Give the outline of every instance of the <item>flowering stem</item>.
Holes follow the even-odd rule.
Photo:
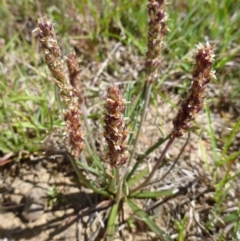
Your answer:
[[[156,82],[157,77],[158,67],[160,66],[161,62],[160,54],[162,50],[163,46],[163,38],[165,35],[167,30],[166,25],[167,15],[165,9],[166,0],[148,0],[148,14],[149,18],[148,27],[148,35],[147,48],[145,64],[146,80],[145,89],[146,87],[144,98],[144,104],[139,125],[135,140],[134,141],[129,161],[128,166],[129,167],[133,159],[137,143],[138,143],[139,137],[144,120],[146,115],[146,111],[148,106],[152,87],[152,83]]]
[[[108,188],[111,193],[116,193],[116,178],[114,178],[115,174],[114,172],[113,175],[109,175],[108,178],[109,188]]]
[[[123,184],[122,179],[121,177],[119,168],[116,168],[116,180],[118,184],[117,189],[116,202],[119,203],[122,195],[122,186]]]
[[[128,175],[127,176],[127,181],[129,181],[129,180],[135,172],[138,167],[146,157],[161,145],[166,141],[169,139],[170,135],[168,135],[168,136],[162,139],[161,137],[153,146],[152,146],[138,159]]]
[[[130,194],[132,194],[144,187],[148,184],[156,171],[159,167],[163,160],[168,150],[174,141],[175,140],[175,136],[170,136],[169,140],[160,156],[156,162],[156,163],[152,170],[148,176],[139,186],[134,189],[130,191]]]
[[[202,109],[205,96],[205,90],[207,85],[210,81],[213,76],[214,78],[214,72],[212,69],[212,65],[214,56],[213,51],[213,47],[208,43],[204,44],[199,44],[197,48],[197,52],[195,56],[195,60],[196,64],[193,70],[193,80],[186,99],[182,102],[179,110],[176,116],[173,121],[173,129],[170,135],[170,137],[166,146],[149,175],[137,188],[131,190],[131,194],[139,190],[147,185],[156,171],[159,167],[166,154],[167,151],[175,139],[181,137],[189,128],[197,113]]]
[[[143,124],[146,114],[146,112],[149,102],[152,86],[151,82],[149,85],[146,85],[145,95],[144,99],[145,99],[143,108],[140,121],[137,132],[133,145],[133,147],[129,158],[128,167],[129,167],[132,161],[133,157],[135,153],[136,145],[137,145],[141,130],[141,128]]]
[[[64,105],[64,120],[66,124],[66,130],[71,148],[72,148],[72,155],[77,158],[81,155],[83,148],[83,141],[84,139],[82,131],[82,127],[81,118],[82,114],[79,105],[79,99],[76,94],[75,89],[70,83],[69,78],[65,72],[64,60],[62,59],[61,52],[60,48],[58,44],[57,38],[52,21],[46,17],[38,18],[38,34],[43,53],[44,53],[46,63],[53,77],[54,83],[59,87],[60,95],[62,101]]]
[[[188,133],[188,137],[183,146],[181,149],[181,150],[178,155],[175,159],[173,163],[169,169],[161,176],[161,178],[151,182],[152,183],[148,183],[148,185],[151,185],[157,182],[159,182],[163,180],[171,171],[175,166],[179,159],[186,147],[189,141],[190,137],[190,133]]]
[[[93,151],[96,153],[96,147],[94,141],[92,137],[93,137],[88,121],[87,117],[87,113],[86,106],[84,105],[82,105],[82,109],[81,107],[83,119],[86,130],[88,134],[88,138],[90,143],[90,145]]]

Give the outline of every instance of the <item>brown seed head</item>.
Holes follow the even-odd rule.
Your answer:
[[[104,116],[105,128],[104,136],[108,145],[108,152],[107,156],[110,161],[110,165],[113,167],[118,167],[126,163],[127,159],[126,142],[127,134],[124,117],[125,107],[125,103],[121,95],[118,87],[112,86],[108,88],[108,93]]]
[[[71,85],[69,79],[65,73],[64,62],[61,57],[61,53],[60,49],[58,45],[57,38],[54,30],[52,21],[46,17],[38,18],[38,34],[40,41],[41,46],[45,56],[46,63],[51,73],[54,78],[54,82],[59,88],[60,96],[65,108],[64,113],[64,119],[66,123],[66,131],[68,135],[70,145],[72,148],[72,153],[75,157],[79,157],[83,147],[83,135],[81,131],[81,113],[77,96],[75,91]]]
[[[204,45],[201,44],[197,46],[197,52],[195,56],[195,60],[196,64],[193,73],[193,79],[190,90],[189,89],[187,98],[183,101],[177,115],[173,121],[173,125],[174,127],[172,132],[172,136],[177,137],[181,137],[186,130],[190,128],[190,122],[195,119],[195,114],[199,112],[202,109],[205,96],[205,90],[206,86],[214,76],[214,72],[212,69],[213,60],[214,56],[213,51],[213,47],[207,43]]]
[[[159,66],[161,62],[160,54],[163,47],[163,38],[165,35],[167,30],[166,26],[167,14],[165,10],[165,5],[166,1],[164,0],[149,0],[148,3],[148,13],[149,17],[148,32],[148,39],[147,48],[146,61],[145,63],[147,79],[146,78],[147,83],[151,83],[151,82],[155,81],[157,74],[157,69]]]
[[[72,152],[73,156],[78,157],[79,157],[83,149],[83,135],[81,129],[81,122],[80,118],[81,114],[79,110],[80,109],[74,108],[66,111],[64,115],[64,119],[66,123],[67,131],[69,139],[69,144],[70,144],[72,148]]]
[[[52,21],[46,17],[44,17],[38,19],[38,26],[40,43],[45,56],[46,63],[52,74],[55,79],[62,83],[66,82],[67,81],[67,77],[64,72],[64,62],[61,58],[61,51],[58,45],[58,44]]]
[[[76,55],[75,53],[70,53],[66,59],[67,67],[68,67],[69,77],[70,82],[73,87],[75,93],[78,98],[79,105],[81,106],[81,103],[82,105],[84,99],[83,97],[81,85],[81,81],[79,77],[79,74],[80,70]]]

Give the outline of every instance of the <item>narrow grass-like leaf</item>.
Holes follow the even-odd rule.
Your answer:
[[[86,141],[85,145],[86,143],[86,147],[89,154],[92,158],[91,161],[92,165],[90,165],[94,168],[98,167],[101,171],[105,173],[105,169],[103,165],[103,164],[99,158],[90,147]]]
[[[117,203],[113,205],[110,213],[107,226],[106,239],[108,241],[114,241],[114,236],[116,228],[116,220],[118,216],[118,212],[119,204]]]
[[[208,120],[209,130],[209,134],[211,139],[212,147],[214,162],[217,163],[219,159],[218,155],[217,150],[216,135],[212,126],[211,113],[209,108],[207,104],[205,104],[205,109],[207,114]]]
[[[154,221],[151,216],[150,216],[145,212],[138,207],[131,199],[127,199],[127,202],[130,207],[138,217],[139,218],[144,222],[145,222],[148,227],[159,237],[161,241],[171,241],[171,240],[170,236],[162,231],[159,227]]]
[[[201,137],[199,140],[199,145],[201,158],[203,161],[203,162],[205,165],[206,170],[210,171],[210,165],[209,160],[207,154],[207,149],[206,151],[207,147],[205,146],[205,142]]]
[[[222,157],[224,157],[226,155],[229,148],[234,140],[237,133],[240,129],[240,119],[235,125],[232,130],[229,137],[226,142],[223,149],[221,155],[222,153]]]
[[[137,127],[138,118],[141,112],[143,105],[143,100],[145,92],[145,86],[142,91],[143,92],[138,93],[138,94],[133,104],[131,104],[131,108],[130,109],[128,104],[127,107],[128,109],[129,107],[128,113],[129,111],[129,116],[128,116],[130,120],[133,120],[131,132],[129,136],[128,142],[129,146],[132,142],[133,136]]]
[[[187,25],[189,20],[190,22],[191,17],[195,15],[199,8],[202,4],[202,2],[200,2],[196,4],[195,5],[188,14],[182,21],[178,22],[178,28],[171,29],[171,31],[168,37],[168,39],[169,43],[170,43],[172,39],[176,39],[175,36],[179,30],[180,28],[181,30],[186,23]],[[185,30],[189,30],[189,28],[184,28]],[[176,14],[175,16],[177,16]]]
[[[216,163],[217,166],[219,167],[231,161],[233,161],[240,157],[240,151],[236,152],[235,152],[230,155],[222,160]]]
[[[141,95],[141,93],[138,93],[138,96],[136,98],[137,101],[134,102],[134,104],[132,104],[132,101],[134,93],[135,88],[134,87],[133,83],[132,82],[127,85],[126,91],[124,91],[124,97],[126,101],[126,106],[125,115],[126,117],[131,119],[130,117],[136,108],[137,104],[137,103]]]
[[[179,230],[178,241],[184,241],[186,228],[187,222],[187,215],[185,214],[183,219],[182,222],[180,222],[176,220],[175,225],[178,230]]]
[[[234,231],[233,230],[235,238],[237,238],[238,235],[239,237],[240,223],[240,202],[238,205],[238,211],[237,209],[236,213],[234,213],[237,218],[237,220],[234,220],[235,224]]]
[[[138,48],[142,55],[143,54],[145,53],[145,46],[142,46],[144,45],[140,43],[138,39],[136,39],[136,37],[130,32],[126,29],[124,27],[124,31],[133,44]]]
[[[95,168],[93,168],[87,165],[80,161],[77,161],[77,165],[84,169],[84,170],[89,171],[94,174],[98,176],[100,176],[100,175],[99,171]]]
[[[229,223],[239,222],[240,220],[239,212],[240,211],[236,212],[230,214],[223,217],[222,220],[223,220],[225,224],[231,224]],[[220,225],[218,226],[222,225],[222,222],[217,223]]]
[[[14,34],[11,38],[1,50],[0,53],[0,60],[2,57],[8,50],[15,41],[16,40],[18,39],[19,35],[21,32],[20,30],[19,33],[18,31],[15,35]]]
[[[4,100],[7,102],[15,102],[26,101],[31,100],[35,102],[40,101],[46,101],[46,98],[42,97],[34,96],[28,96],[19,95],[11,97],[10,97]]]
[[[168,96],[158,89],[159,87],[158,88],[153,86],[154,91],[160,96],[162,100],[164,100],[166,103],[170,104],[173,108],[177,108],[176,104],[174,104]],[[153,96],[153,101],[156,101],[156,97]]]
[[[240,175],[240,171],[238,171],[232,175],[231,176],[229,172],[226,172],[226,174],[224,178],[220,179],[220,181],[216,184],[216,188],[215,197],[216,203],[214,208],[214,212],[217,213],[219,213],[220,216],[222,211],[222,206],[224,201],[227,197],[229,194],[229,192],[231,192],[233,184],[231,183],[236,183]],[[231,164],[230,162],[230,166],[231,168]],[[230,184],[228,185],[225,184]]]
[[[102,195],[109,197],[111,197],[111,195],[109,193],[102,189],[97,187],[92,181],[87,179],[83,173],[82,170],[79,169],[76,161],[70,154],[66,153],[66,154],[71,162],[72,165],[80,181],[87,187],[91,189],[95,192]]]
[[[18,148],[17,149],[17,145],[14,144],[5,137],[7,136],[1,135],[0,136],[0,151],[4,153],[8,153],[12,152],[16,153]]]
[[[153,192],[149,191],[136,193],[131,194],[130,198],[137,198],[139,199],[144,198],[142,199],[149,198],[153,198],[164,197],[173,195],[173,191],[171,190],[163,190],[161,191],[151,191]]]
[[[137,174],[137,175],[133,177],[129,180],[128,185],[130,187],[136,183],[138,181],[145,177],[148,173],[148,169],[146,168],[142,170]]]

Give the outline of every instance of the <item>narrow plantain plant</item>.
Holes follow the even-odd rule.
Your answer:
[[[84,96],[84,91],[78,78],[79,68],[76,56],[73,52],[64,59],[61,54],[52,22],[49,18],[45,17],[38,19],[38,26],[36,30],[45,58],[46,63],[53,77],[53,83],[58,87],[63,106],[63,114],[66,125],[66,131],[71,149],[71,153],[67,153],[81,184],[97,193],[106,197],[108,201],[103,203],[111,208],[106,231],[106,240],[113,240],[116,229],[116,220],[119,212],[124,202],[132,209],[134,214],[144,221],[148,227],[156,233],[160,240],[171,240],[170,236],[157,225],[151,217],[136,204],[136,199],[149,198],[155,198],[173,195],[173,190],[161,191],[149,191],[148,188],[153,180],[154,175],[161,165],[167,152],[176,138],[180,138],[184,133],[190,131],[191,123],[195,118],[195,116],[203,107],[206,86],[214,76],[212,68],[214,53],[211,44],[198,44],[195,56],[195,65],[192,76],[192,83],[187,95],[181,104],[177,114],[173,121],[173,128],[167,137],[161,139],[148,149],[144,153],[139,159],[135,154],[149,102],[152,87],[158,80],[158,69],[161,64],[161,52],[164,45],[164,37],[167,32],[166,22],[167,14],[165,8],[166,0],[148,0],[148,14],[149,18],[147,51],[145,65],[145,83],[142,93],[143,106],[138,112],[140,116],[132,121],[133,125],[127,127],[125,115],[126,102],[123,98],[121,92],[117,86],[110,86],[107,91],[104,115],[104,136],[108,150],[104,155],[97,155],[95,145],[88,126]],[[148,155],[164,143],[164,149],[149,173],[147,169],[140,170],[140,165],[147,160]],[[183,150],[179,150],[179,155],[169,171],[162,176],[160,181],[165,177],[173,167]],[[83,126],[90,135],[84,136],[82,130]],[[88,164],[85,160],[85,155],[88,155]],[[65,70],[65,61],[67,65],[67,70]],[[106,157],[104,161],[102,156]]]

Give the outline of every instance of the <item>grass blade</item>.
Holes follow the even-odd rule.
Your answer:
[[[149,191],[137,193],[132,194],[131,197],[138,198],[156,198],[165,196],[169,196],[173,195],[173,191],[171,190],[164,190],[160,191],[152,191],[154,192]]]
[[[106,240],[109,241],[114,241],[114,237],[115,231],[116,221],[118,214],[118,210],[119,204],[117,203],[115,204],[114,204],[111,210],[111,212],[108,220],[107,229],[107,235]]]
[[[145,169],[141,170],[138,174],[131,179],[129,180],[128,185],[130,187],[136,183],[136,182],[145,177],[148,173],[148,171],[146,167]]]
[[[156,234],[157,234],[161,241],[171,241],[171,240],[170,236],[164,233],[153,220],[149,215],[142,210],[130,199],[128,199],[127,202],[130,207],[139,218],[144,222],[145,222],[148,227]]]

